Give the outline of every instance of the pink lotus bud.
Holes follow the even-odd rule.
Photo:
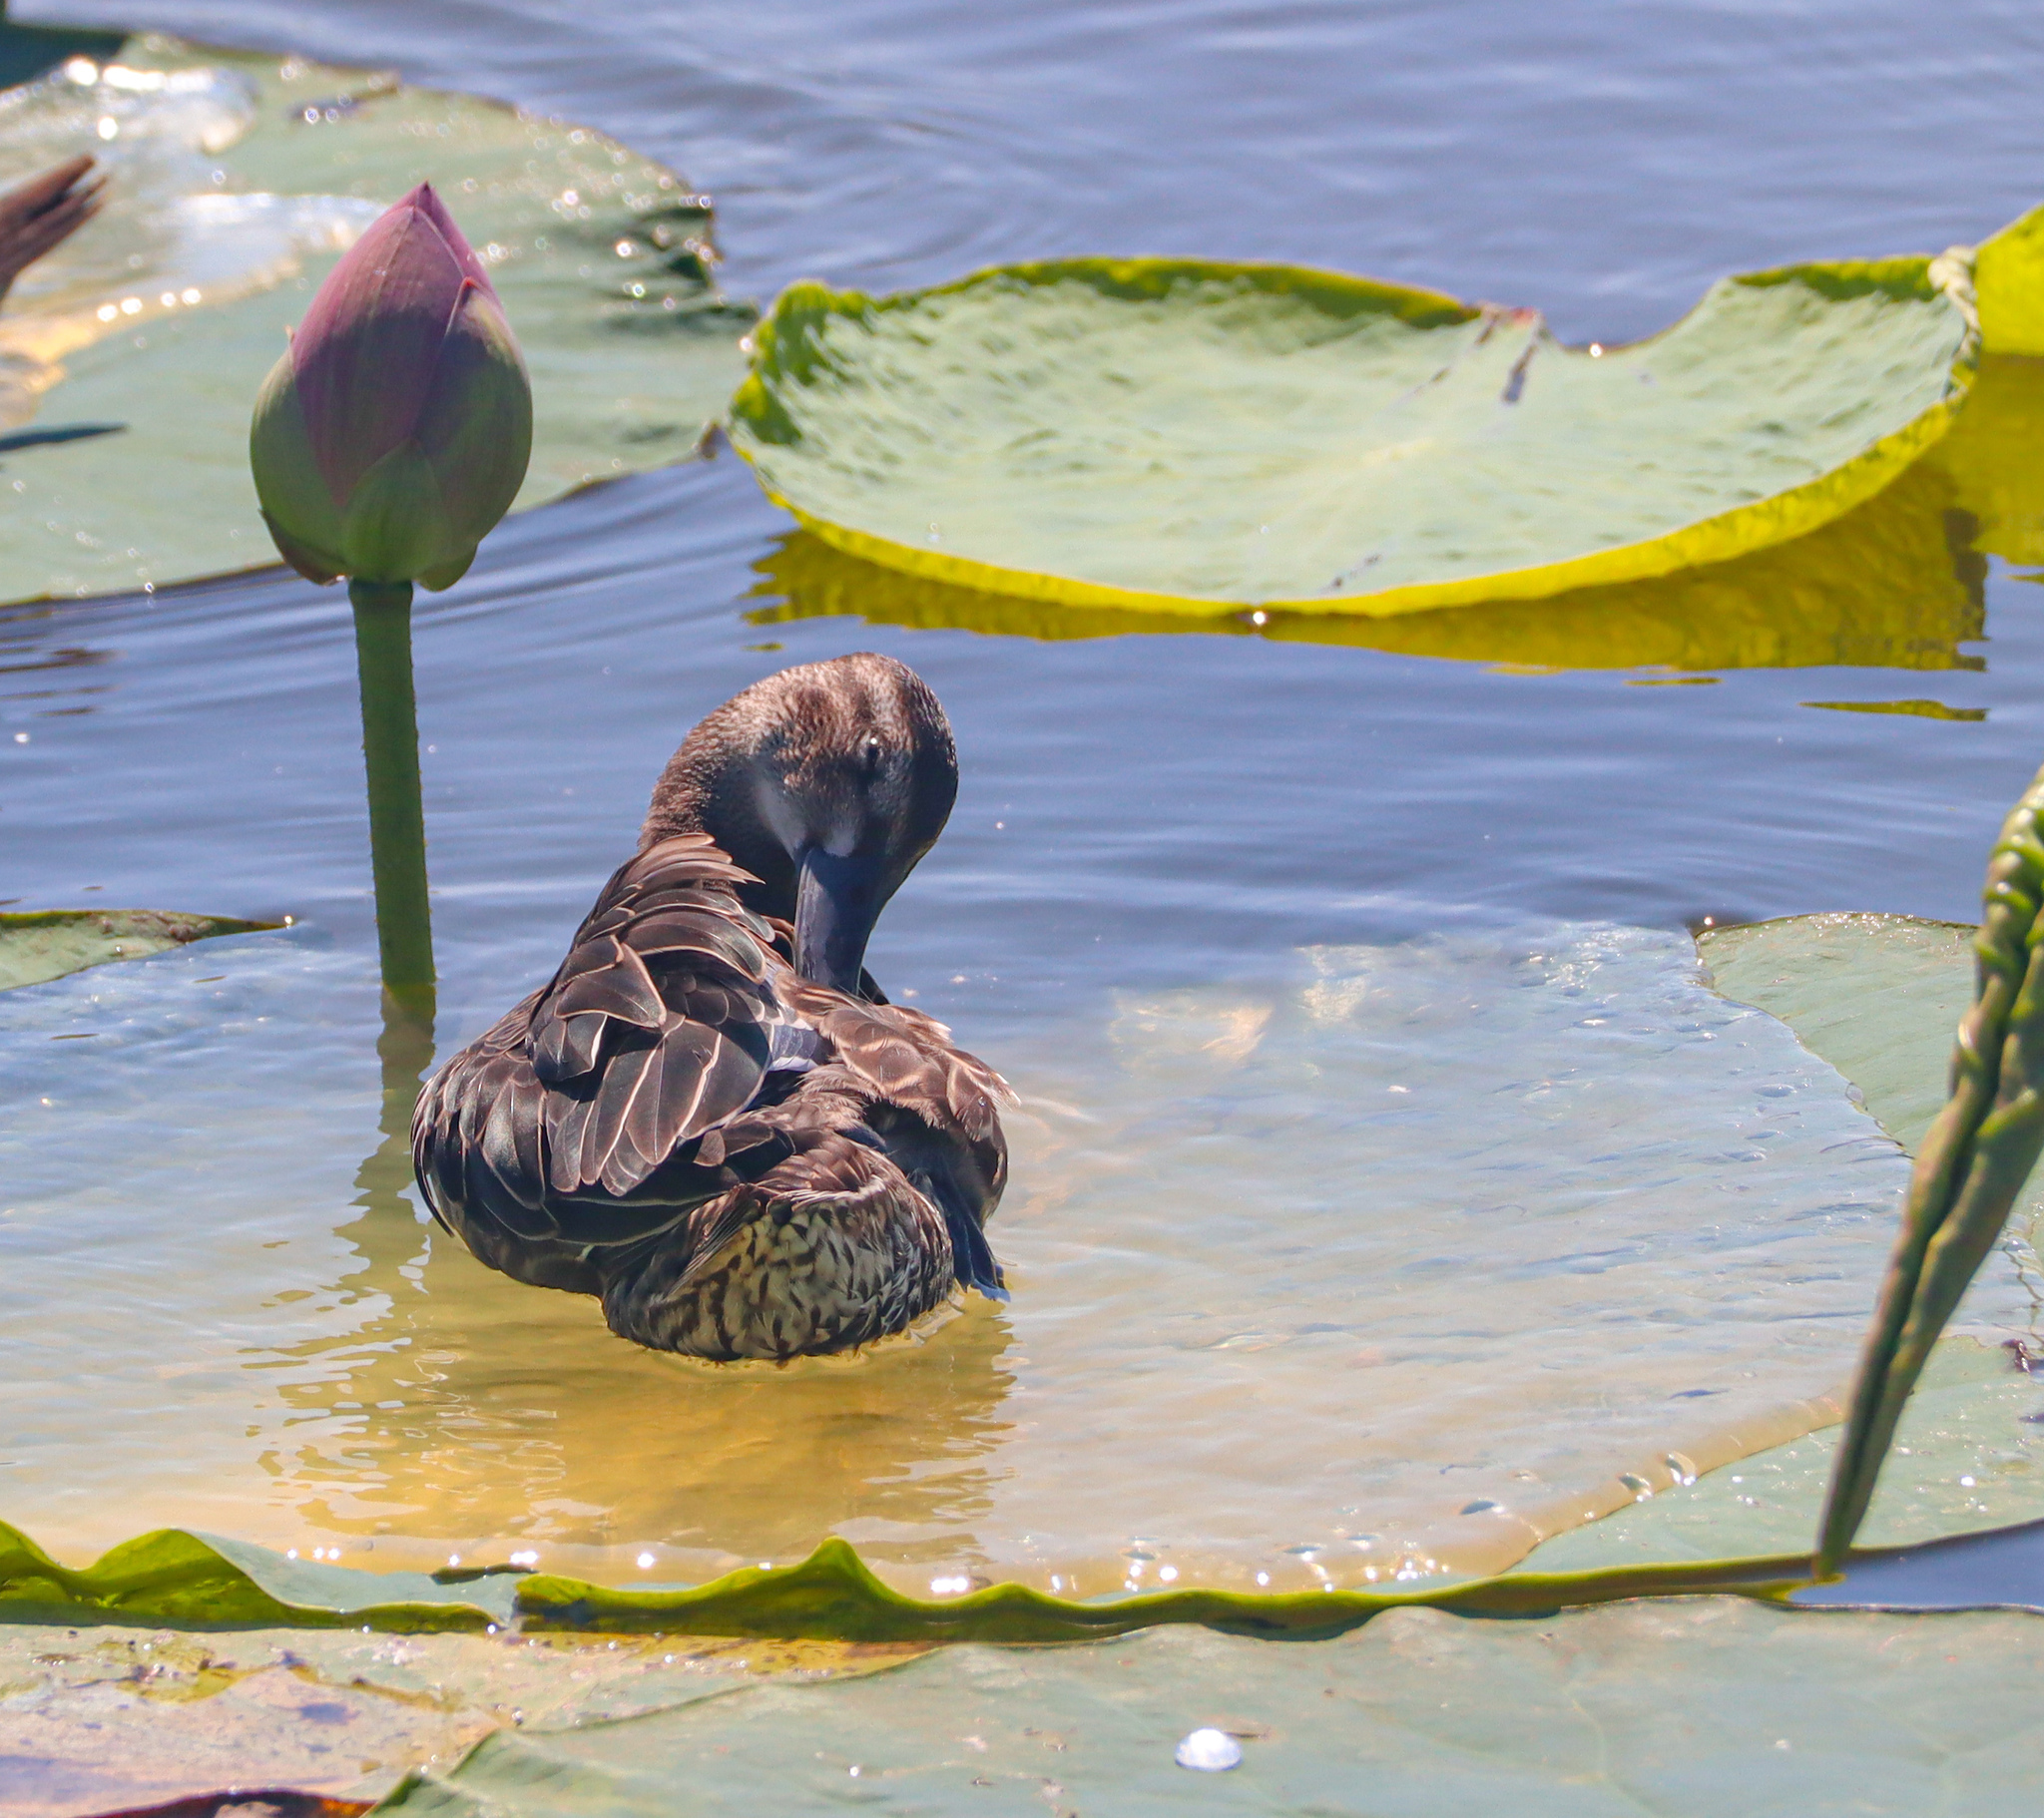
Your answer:
[[[531,393],[522,355],[484,268],[429,185],[422,185],[379,217],[329,274],[258,396],[252,427],[251,460],[263,515],[280,553],[302,576],[322,584],[344,575],[370,583],[420,582],[431,590],[448,587],[468,569],[479,542],[508,510],[526,474],[531,442]]]

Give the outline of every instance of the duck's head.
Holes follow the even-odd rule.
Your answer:
[[[659,779],[642,834],[642,848],[676,833],[704,832],[761,882],[743,892],[751,907],[793,923],[796,969],[807,979],[856,995],[866,942],[882,907],[941,832],[955,799],[958,767],[951,729],[933,692],[909,668],[886,656],[863,653],[782,671],[754,684],[711,713],[690,733]]]

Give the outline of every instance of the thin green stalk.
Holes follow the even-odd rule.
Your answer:
[[[430,1022],[436,976],[432,948],[410,638],[411,583],[381,584],[352,580],[349,585],[356,637],[379,950],[384,987],[403,1009]]]
[[[1975,940],[1977,996],[1959,1025],[1948,1100],[1918,1148],[1901,1225],[1868,1335],[1817,1538],[1814,1565],[1818,1578],[1835,1572],[1862,1520],[1906,1401],[1937,1338],[1997,1238],[2044,1145],[2044,772],[2007,817],[1988,864],[1982,924]]]

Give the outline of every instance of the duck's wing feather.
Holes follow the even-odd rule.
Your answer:
[[[1015,1096],[1001,1076],[976,1057],[951,1045],[949,1028],[906,1006],[873,1004],[795,979],[779,986],[781,997],[819,1032],[836,1065],[867,1085],[876,1103],[865,1122],[881,1132],[889,1154],[941,1209],[949,1229],[958,1282],[1005,1299],[1004,1276],[983,1231],[1005,1188],[1008,1158],[997,1107]]]
[[[825,988],[797,980],[780,987],[780,997],[821,1035],[840,1061],[873,1086],[884,1099],[975,1144],[1001,1140],[997,1105],[1016,1101],[1012,1090],[997,1072],[976,1057],[951,1045],[949,1028],[924,1014],[904,1006],[863,1002]]]
[[[766,1126],[724,1128],[757,1097],[770,1067],[798,1057],[813,1038],[767,984],[766,928],[738,901],[737,887],[751,879],[704,836],[675,836],[650,848],[614,874],[581,928],[555,978],[439,1071],[422,1095],[413,1126],[417,1170],[433,1210],[496,1266],[530,1280],[539,1269],[558,1285],[589,1288],[592,1251],[641,1239],[731,1184],[717,1173],[737,1152],[772,1137]]]

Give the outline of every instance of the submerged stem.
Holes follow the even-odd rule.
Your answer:
[[[348,583],[356,636],[379,952],[385,989],[411,1016],[431,1019],[436,975],[432,949],[410,638],[411,583],[380,584],[353,580]]]

